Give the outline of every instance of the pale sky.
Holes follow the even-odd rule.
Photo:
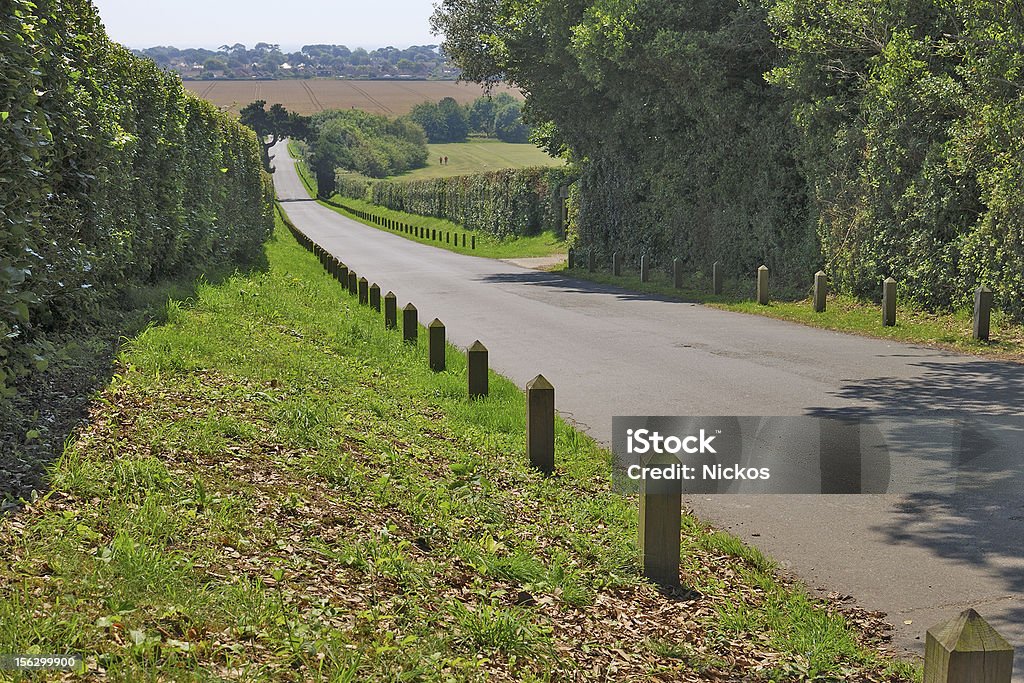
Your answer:
[[[440,44],[441,38],[430,35],[428,19],[433,10],[433,0],[94,0],[110,38],[134,49],[161,45],[181,48],[202,47],[214,49],[223,44],[244,43],[249,49],[259,42],[280,44],[283,50],[293,51],[306,44],[342,44],[351,47],[372,48],[390,46],[404,48],[414,45]]]

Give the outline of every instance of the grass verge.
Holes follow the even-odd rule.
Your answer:
[[[545,681],[592,680],[905,681],[917,676],[912,666],[878,655],[879,623],[864,613],[843,614],[776,576],[773,565],[757,552],[685,515],[683,529],[683,579],[699,596],[665,595],[637,578],[636,501],[610,491],[610,455],[562,422],[557,425],[557,474],[546,479],[523,464],[524,394],[509,381],[492,374],[489,398],[467,401],[464,354],[450,347],[445,373],[428,370],[425,345],[409,345],[329,278],[280,223],[268,248],[269,271],[200,287],[193,301],[168,304],[166,324],[150,328],[126,344],[113,380],[94,402],[89,420],[50,473],[51,491],[17,515],[0,518],[0,653],[82,653],[88,674],[119,680]]]
[[[928,345],[958,352],[1024,362],[1024,326],[1014,322],[1010,316],[998,311],[992,311],[990,342],[973,339],[972,312],[968,310],[946,313],[929,313],[901,303],[897,307],[897,325],[889,327],[882,326],[880,305],[845,295],[829,294],[825,313],[814,313],[810,293],[782,292],[767,305],[759,305],[755,299],[755,280],[753,272],[748,280],[726,279],[723,283],[723,294],[711,294],[710,276],[700,273],[686,276],[681,289],[676,289],[668,275],[659,271],[653,272],[649,282],[641,282],[638,274],[627,272],[618,278],[606,271],[589,272],[586,268],[563,268],[558,271],[579,279],[618,286],[631,291],[651,293],[726,310],[770,317],[837,331],[909,343]]]
[[[508,143],[497,140],[472,138],[465,143],[429,144],[427,166],[387,179],[397,181],[418,180],[483,173],[509,168],[520,168],[546,166],[561,166],[565,164],[564,160],[552,157],[539,148],[529,143],[520,144]],[[448,156],[448,164],[442,165],[438,162],[441,156]]]
[[[565,255],[565,242],[552,232],[545,232],[538,235],[502,240],[486,233],[471,231],[456,223],[443,219],[390,210],[367,201],[336,195],[328,200],[317,200],[320,204],[346,217],[377,229],[385,229],[371,221],[365,220],[345,208],[342,204],[354,209],[368,212],[409,225],[437,231],[441,235],[447,232],[460,239],[455,243],[421,238],[410,234],[387,230],[407,239],[458,253],[496,259],[509,259]],[[299,176],[311,197],[317,197],[316,181],[306,165],[301,159],[298,148],[293,143],[289,143],[289,151],[297,161],[296,168]],[[470,239],[472,235],[476,235],[476,249],[472,249]],[[466,246],[462,247],[461,234],[466,236]]]

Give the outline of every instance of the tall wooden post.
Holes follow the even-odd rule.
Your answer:
[[[991,311],[993,299],[993,293],[991,289],[981,286],[975,291],[975,299],[973,325],[973,337],[978,340],[988,341],[990,337],[990,329]]]
[[[828,285],[826,274],[822,271],[818,271],[814,276],[813,297],[813,310],[817,313],[825,312],[827,303]]]
[[[365,277],[361,277],[357,282],[359,303],[362,305],[369,305],[369,294],[368,289],[369,283]]]
[[[435,318],[428,326],[428,356],[430,369],[436,372],[443,372],[446,368],[446,359],[445,355],[446,347],[446,335],[445,326],[439,319]]]
[[[974,609],[968,609],[955,618],[927,630],[923,683],[1010,683],[1012,676],[1014,648],[999,634]]]
[[[768,269],[764,264],[757,269],[757,302],[761,305],[767,305],[769,302],[768,279]]]
[[[385,329],[393,329],[397,328],[397,297],[393,292],[389,291],[384,298],[384,307]]]
[[[538,375],[526,385],[527,393],[527,411],[526,422],[527,442],[526,447],[528,459],[533,467],[548,475],[554,472],[554,444],[555,434],[554,425],[555,413],[554,388],[543,375]]]
[[[663,586],[674,587],[679,585],[682,481],[678,478],[656,479],[645,477],[641,480],[639,526],[639,545],[644,576]],[[668,471],[677,460],[671,458],[664,463],[646,464],[651,468],[662,464],[661,471]]]
[[[891,276],[883,281],[883,326],[896,326],[896,282]]]
[[[416,308],[411,302],[403,308],[403,340],[408,343],[416,344],[418,339],[418,313]]]
[[[375,283],[369,287],[369,304],[377,313],[381,313],[381,298],[380,287]]]
[[[468,389],[468,395],[470,399],[486,397],[489,391],[488,381],[488,349],[478,340],[467,349]]]

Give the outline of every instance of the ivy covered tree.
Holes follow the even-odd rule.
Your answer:
[[[284,106],[278,103],[271,106],[269,110],[266,109],[266,101],[258,100],[243,108],[240,113],[240,119],[241,123],[253,129],[262,142],[263,152],[263,162],[267,172],[273,172],[268,151],[282,139],[289,138],[300,140],[306,140],[310,133],[310,118],[298,114],[294,112],[288,112]]]

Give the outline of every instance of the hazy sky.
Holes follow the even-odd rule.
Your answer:
[[[223,44],[243,43],[250,48],[259,42],[278,43],[286,50],[294,50],[305,44],[325,43],[369,48],[389,46],[403,48],[413,45],[438,44],[441,38],[430,35],[428,19],[434,8],[431,0],[94,0],[110,37],[133,48],[163,45],[179,47],[205,47],[214,49]]]

